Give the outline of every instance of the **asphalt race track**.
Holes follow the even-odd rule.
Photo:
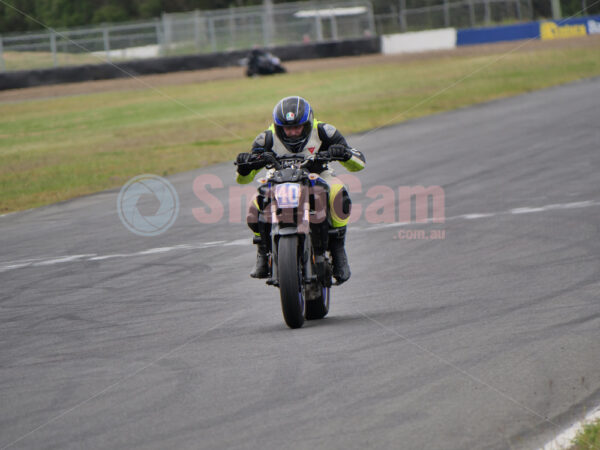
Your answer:
[[[234,168],[230,163],[169,177],[181,199],[179,216],[173,227],[157,237],[138,237],[123,226],[116,211],[117,190],[0,218],[0,448],[23,449],[220,449],[479,449],[538,448],[573,421],[600,404],[600,151],[600,78],[413,121],[349,138],[367,157],[367,169],[358,175],[363,191],[353,193],[354,205],[363,209],[362,218],[351,226],[348,247],[353,276],[346,285],[334,289],[330,316],[292,331],[283,324],[277,290],[247,277],[255,258],[249,232],[228,203]],[[376,199],[367,197],[369,188],[415,186],[441,186],[445,195],[445,223],[381,224],[365,219],[365,212]],[[212,224],[197,222],[192,210],[207,205],[193,193],[194,178],[211,176],[225,185],[208,189],[224,206],[224,218]],[[387,201],[385,211],[400,210],[398,198]],[[445,232],[445,239],[425,239],[433,229]]]

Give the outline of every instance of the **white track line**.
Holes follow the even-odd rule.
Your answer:
[[[160,254],[180,250],[194,250],[226,245],[250,245],[250,239],[241,239],[234,241],[217,241],[195,244],[183,244],[170,247],[159,247],[132,253],[125,253],[101,255],[93,254],[69,255],[65,255],[49,258],[39,258],[7,262],[0,266],[0,273],[10,270],[28,267],[35,267],[55,265],[70,262],[99,261],[116,258],[128,258],[156,254]]]
[[[437,219],[438,223],[459,220],[475,220],[495,217],[505,215],[518,215],[527,214],[557,210],[563,210],[584,208],[600,206],[600,201],[587,200],[583,201],[560,204],[551,204],[539,207],[520,207],[501,212],[485,213],[473,213],[454,216],[442,218],[435,218],[428,219],[426,223],[433,223]],[[367,231],[389,228],[403,227],[410,225],[422,225],[422,224],[411,222],[395,222],[397,223],[380,224],[360,229]]]

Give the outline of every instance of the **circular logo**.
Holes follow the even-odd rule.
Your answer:
[[[137,235],[146,236],[155,236],[164,232],[174,224],[179,212],[179,199],[177,193],[171,183],[165,179],[156,175],[144,174],[130,179],[122,188],[117,199],[117,206],[119,217],[125,227]]]

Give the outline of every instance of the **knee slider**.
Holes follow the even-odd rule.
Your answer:
[[[352,203],[352,202],[348,193],[346,189],[345,188],[341,190],[342,200],[342,210],[345,215],[349,215],[351,211]]]

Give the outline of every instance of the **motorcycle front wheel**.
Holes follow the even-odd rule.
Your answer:
[[[306,305],[306,311],[305,316],[307,320],[316,320],[324,318],[328,314],[329,310],[330,300],[330,288],[322,286],[320,286],[321,292],[317,298],[307,302]]]
[[[279,282],[282,310],[284,319],[287,325],[292,329],[302,327],[304,321],[305,307],[306,303],[305,301],[302,280],[302,265],[300,261],[301,252],[298,251],[298,235],[281,236],[278,245],[278,266]]]

